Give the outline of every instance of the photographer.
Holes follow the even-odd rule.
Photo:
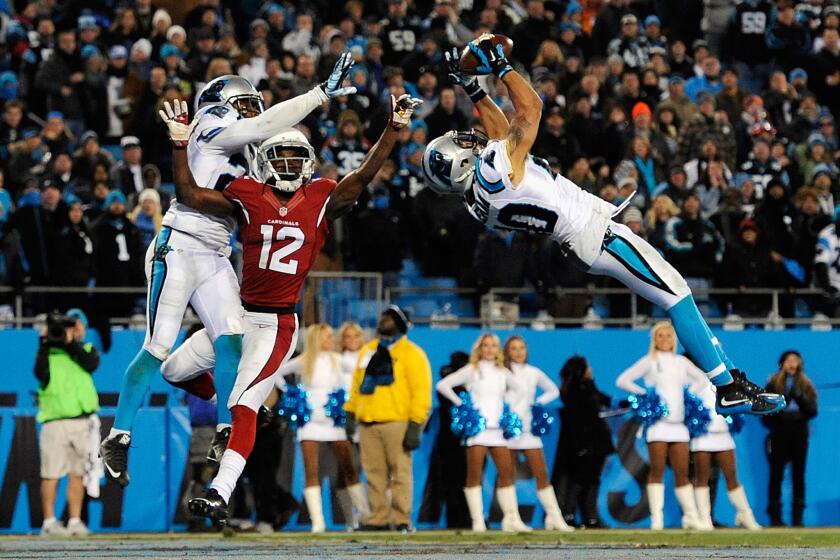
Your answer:
[[[41,496],[44,519],[41,534],[52,535],[70,534],[83,535],[90,532],[80,518],[85,489],[83,479],[91,448],[89,418],[99,410],[98,396],[90,374],[99,366],[99,352],[88,343],[84,343],[87,319],[81,310],[72,309],[65,315],[55,313],[48,315],[46,328],[41,334],[40,344],[35,363],[35,374],[39,381],[37,421],[43,424],[40,437],[41,469]],[[59,479],[68,474],[67,496],[69,519],[66,529],[55,517],[54,507]]]

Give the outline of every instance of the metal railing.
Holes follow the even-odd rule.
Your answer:
[[[645,328],[662,313],[649,313],[641,311],[652,307],[626,288],[557,288],[550,293],[555,299],[580,298],[588,312],[584,315],[552,317],[544,313],[533,316],[520,316],[518,307],[509,308],[511,315],[494,314],[494,310],[503,309],[507,303],[516,306],[525,298],[538,299],[534,290],[526,288],[494,288],[482,294],[474,288],[426,287],[384,287],[382,274],[376,273],[349,272],[311,272],[306,281],[301,309],[305,323],[322,322],[338,325],[347,320],[361,323],[366,327],[374,326],[376,318],[385,306],[392,302],[404,302],[412,313],[412,322],[442,327],[456,327],[461,325],[504,326],[534,326],[540,328],[579,326],[586,328],[599,328],[606,326]],[[715,300],[725,296],[770,298],[769,314],[761,316],[734,316],[723,313],[719,316],[706,316],[708,323],[734,329],[755,326],[776,329],[800,325],[827,330],[840,324],[840,318],[816,317],[782,317],[780,312],[784,298],[805,300],[812,310],[825,293],[815,289],[786,290],[769,288],[755,288],[743,293],[737,289],[710,288],[692,290],[702,310],[706,306],[716,306]],[[146,295],[144,287],[80,287],[30,286],[19,289],[0,285],[0,298],[5,297],[13,311],[0,316],[0,326],[23,328],[36,323],[42,319],[27,312],[26,302],[34,296],[79,294],[79,304],[83,306],[83,298],[117,294],[140,299]],[[629,297],[628,313],[620,317],[614,313],[600,318],[593,310],[593,302]],[[440,307],[429,313],[417,313],[412,307],[412,296],[441,301]],[[138,314],[131,317],[111,317],[113,325],[145,328],[142,317]],[[460,313],[446,307],[458,299],[474,303],[477,314]],[[190,324],[198,320],[189,313],[184,322]]]

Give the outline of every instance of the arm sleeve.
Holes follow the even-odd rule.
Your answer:
[[[432,373],[430,364],[426,355],[422,350],[417,349],[415,358],[411,361],[412,370],[409,374],[409,381],[411,393],[411,403],[409,413],[409,421],[421,424],[425,423],[428,417],[431,408],[432,382]]]
[[[629,368],[620,374],[616,381],[616,387],[629,393],[640,394],[645,394],[646,390],[635,381],[642,378],[647,372],[649,368],[650,360],[649,356],[644,356]]]
[[[34,372],[36,377],[39,381],[41,387],[46,387],[49,383],[50,378],[49,363],[49,347],[45,344],[41,343],[38,350],[36,358]]]
[[[278,389],[285,391],[287,386],[285,379],[285,376],[293,373],[297,373],[301,371],[302,361],[300,357],[297,357],[288,361],[282,365],[278,369],[275,375],[275,384]]]
[[[462,401],[454,391],[454,387],[462,385],[467,385],[472,379],[474,368],[470,363],[455,372],[441,379],[436,385],[436,390],[447,399],[457,406],[461,405]]]
[[[237,151],[248,144],[260,142],[288,128],[295,126],[313,110],[328,99],[320,87],[316,87],[306,93],[273,106],[256,117],[245,119],[240,119],[228,125],[208,142],[210,146],[226,151]]]
[[[537,385],[543,392],[536,400],[536,404],[545,405],[559,398],[560,394],[559,388],[557,386],[542,370],[537,369],[538,372]]]
[[[67,346],[66,350],[73,360],[77,362],[82,368],[89,373],[93,373],[98,367],[100,360],[99,352],[89,343],[83,345],[77,341]]]
[[[686,370],[686,378],[689,389],[692,393],[699,395],[709,387],[710,383],[708,378],[701,369],[698,368],[692,361],[684,357]]]

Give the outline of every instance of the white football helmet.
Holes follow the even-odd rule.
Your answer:
[[[452,195],[463,194],[470,186],[474,178],[475,169],[474,164],[476,159],[487,144],[489,138],[482,132],[472,129],[468,131],[451,131],[429,143],[426,148],[423,158],[423,170],[427,183],[431,189],[440,194]]]
[[[284,192],[294,192],[311,179],[315,165],[315,157],[314,150],[303,133],[296,129],[288,129],[271,137],[260,144],[257,155],[257,164],[265,182],[274,188]],[[291,149],[296,155],[284,155],[280,152]]]
[[[264,107],[261,95],[249,81],[243,77],[232,75],[224,75],[209,81],[196,98],[196,111],[208,105],[227,105],[236,110],[240,115],[245,116],[263,113]]]

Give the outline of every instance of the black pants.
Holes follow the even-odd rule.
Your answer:
[[[793,498],[793,525],[802,525],[802,516],[805,505],[805,470],[808,445],[808,430],[807,421],[798,420],[796,421],[785,421],[773,429],[767,439],[767,451],[770,473],[768,491],[768,513],[775,524],[781,520],[781,488],[785,467],[790,462],[792,466]]]
[[[597,526],[601,524],[597,501],[600,485],[601,474],[607,456],[586,455],[575,458],[572,464],[567,466],[568,471],[559,473],[555,471],[552,482],[555,486],[555,491],[558,495],[562,510],[567,523],[575,525],[575,515],[579,510],[581,523],[588,526]]]

